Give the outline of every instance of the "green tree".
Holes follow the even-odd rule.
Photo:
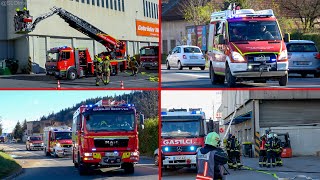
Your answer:
[[[145,155],[152,156],[155,149],[156,150],[158,147],[158,128],[159,130],[158,122],[158,118],[151,118],[153,119],[148,119],[146,120],[144,125],[144,129],[139,129],[139,147],[140,153]]]
[[[20,139],[21,141],[23,134],[23,133],[21,125],[19,121],[18,121],[13,131],[13,137],[16,139]]]
[[[23,134],[27,129],[27,123],[26,118],[23,122],[22,128]]]

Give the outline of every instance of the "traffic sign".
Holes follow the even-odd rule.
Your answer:
[[[219,128],[219,132],[222,133],[224,133],[224,128]]]

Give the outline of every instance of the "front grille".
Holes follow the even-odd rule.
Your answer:
[[[246,55],[245,57],[248,61],[248,71],[259,72],[264,71],[262,72],[271,71],[277,71],[277,63],[276,58],[277,60],[277,55],[275,54],[269,53],[271,54],[265,53],[267,54],[254,54]],[[255,57],[268,57],[271,59],[267,61],[255,61]]]
[[[196,152],[197,148],[201,146],[193,146],[195,148],[192,150],[191,149],[192,146],[166,146],[168,147],[162,147],[162,151],[165,152],[171,152],[169,153],[174,152]],[[168,151],[165,151],[166,148],[168,148]]]
[[[71,148],[73,146],[71,145],[62,145],[62,147],[67,148]]]
[[[128,145],[129,139],[111,139],[113,140],[109,139],[95,139],[94,142],[95,147],[102,147],[100,148],[107,147],[127,147]]]

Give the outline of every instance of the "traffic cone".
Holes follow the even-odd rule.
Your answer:
[[[60,80],[58,80],[57,85],[57,89],[60,89],[61,88],[60,84]]]
[[[121,89],[124,89],[124,85],[122,80],[120,85]]]

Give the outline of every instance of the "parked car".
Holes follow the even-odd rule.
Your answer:
[[[305,40],[292,40],[286,44],[288,52],[289,66],[289,73],[296,73],[301,74],[302,77],[305,77],[309,74],[314,74],[314,77],[320,77],[320,54],[314,42],[313,41]]]
[[[5,138],[6,137],[2,136],[0,138],[0,143],[5,143]]]
[[[181,70],[185,67],[189,67],[190,71],[193,67],[198,67],[202,70],[206,69],[205,68],[205,64],[206,62],[202,52],[200,48],[196,46],[189,46],[185,45],[183,46],[179,46],[175,47],[172,51],[170,51],[168,56],[166,60],[166,67],[169,71],[171,68],[172,67],[176,67],[180,70]]]
[[[12,139],[11,142],[12,143],[17,143],[17,140],[16,139]]]
[[[37,136],[29,136],[28,138],[27,136],[26,146],[26,150],[43,150],[44,148],[44,144],[42,138],[43,137]]]

